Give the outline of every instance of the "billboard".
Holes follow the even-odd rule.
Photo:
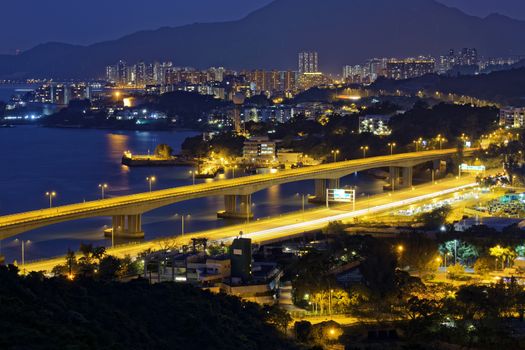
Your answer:
[[[327,207],[329,207],[329,203],[349,203],[353,204],[354,211],[355,209],[355,190],[353,189],[327,189],[326,194],[326,203]]]
[[[486,169],[486,167],[482,165],[474,166],[476,165],[461,164],[460,166],[460,170],[464,172],[484,172]]]

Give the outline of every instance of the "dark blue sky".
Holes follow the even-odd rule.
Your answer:
[[[5,0],[1,6],[2,15],[0,22],[0,53],[14,53],[16,49],[27,49],[44,42],[57,41],[80,44],[87,44],[99,41],[117,38],[141,29],[155,29],[162,26],[174,26],[196,22],[224,21],[241,18],[249,12],[272,1],[270,0],[83,0],[37,0],[9,1]],[[458,7],[472,14],[483,16],[493,12],[497,12],[525,20],[525,0],[441,0],[441,2]]]

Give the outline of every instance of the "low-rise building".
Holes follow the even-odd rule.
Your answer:
[[[267,163],[275,160],[276,150],[276,144],[274,141],[270,141],[268,137],[252,137],[244,142],[243,151],[243,156],[244,160],[250,163]]]
[[[152,283],[168,282],[181,283],[188,283],[215,292],[222,292],[239,297],[246,300],[263,304],[273,304],[277,299],[280,282],[283,272],[276,263],[264,261],[254,262],[252,256],[252,248],[251,239],[241,238],[234,239],[227,254],[208,256],[205,252],[195,253],[181,253],[177,251],[167,250],[157,251],[144,257],[144,277]]]
[[[500,116],[499,125],[508,128],[522,128],[525,124],[525,107],[505,107],[500,110]]]

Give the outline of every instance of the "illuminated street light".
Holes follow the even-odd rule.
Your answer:
[[[147,180],[149,184],[149,192],[152,192],[152,183],[156,181],[156,177],[154,176],[150,176],[146,178],[146,182]]]
[[[334,164],[337,160],[337,155],[341,152],[338,150],[332,150],[331,153],[333,154],[334,162]]]
[[[421,137],[417,140],[414,140],[413,143],[415,144],[416,148],[416,152],[419,152],[420,148],[421,143],[422,145],[423,139]]]
[[[439,148],[441,151],[442,147],[442,143],[447,140],[439,134],[437,137],[437,139],[436,139],[439,143]]]
[[[101,199],[104,199],[105,197],[105,189],[109,188],[107,187],[109,186],[105,183],[103,184],[99,184],[98,187],[100,188],[101,192]]]
[[[189,174],[193,175],[192,176],[192,182],[194,186],[195,184],[195,178],[196,172],[195,170],[191,170],[190,172],[189,170]]]
[[[367,146],[361,146],[360,148],[363,152],[363,158],[366,158],[366,154],[369,149],[369,147]]]
[[[395,144],[397,143],[388,143],[388,145],[390,148],[390,154],[393,155],[393,151],[394,147],[398,146]]]
[[[45,193],[46,196],[49,197],[49,206],[51,209],[52,205],[52,201],[55,196],[56,198],[56,192],[54,191],[50,191]]]
[[[21,256],[22,270],[22,274],[24,275],[26,274],[25,263],[25,249],[26,245],[30,244],[32,242],[29,240],[21,240],[20,239],[21,244]],[[19,240],[19,239],[14,240],[17,241]]]

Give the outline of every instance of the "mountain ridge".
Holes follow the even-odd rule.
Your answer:
[[[358,63],[369,57],[408,56],[422,54],[444,55],[450,48],[477,47],[481,54],[502,56],[525,53],[525,44],[518,34],[525,32],[525,21],[516,20],[502,15],[490,15],[484,18],[468,15],[455,8],[449,7],[433,0],[399,0],[395,2],[388,0],[325,0],[322,4],[316,0],[277,0],[238,20],[225,22],[188,24],[178,27],[163,27],[151,30],[143,30],[115,39],[85,46],[52,42],[39,45],[17,56],[0,55],[0,77],[9,78],[41,77],[64,78],[89,78],[101,76],[106,65],[113,64],[120,59],[133,63],[140,61],[171,60],[177,65],[204,68],[211,66],[222,66],[233,68],[295,69],[297,52],[304,50],[317,50],[320,55],[321,68],[328,71],[339,71],[342,65]]]

